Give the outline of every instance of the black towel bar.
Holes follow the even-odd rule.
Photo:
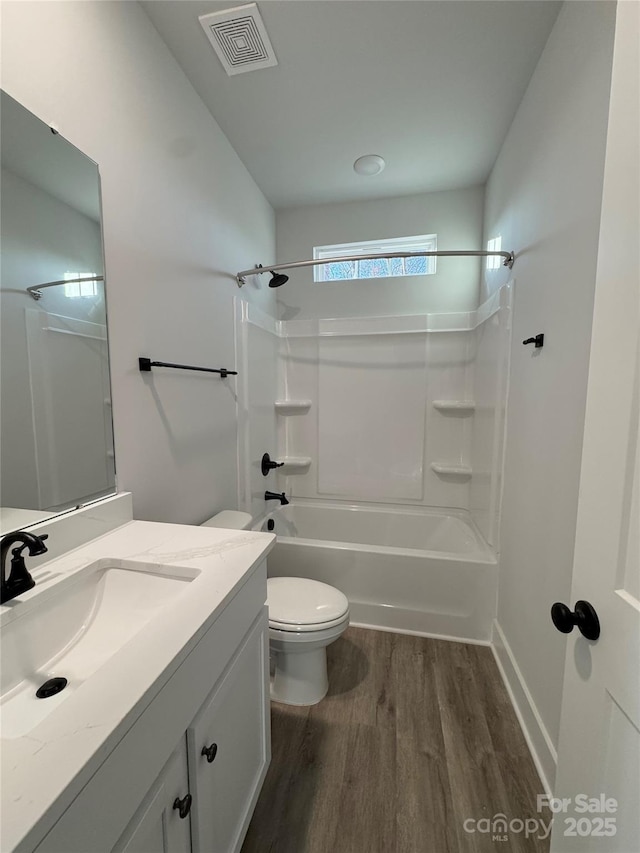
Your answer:
[[[143,372],[150,372],[152,367],[163,367],[212,373],[220,374],[220,378],[225,378],[230,375],[237,375],[237,371],[229,370],[225,368],[216,369],[157,361],[153,361],[149,358],[139,357],[139,370]]]

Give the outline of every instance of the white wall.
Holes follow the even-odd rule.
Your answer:
[[[313,258],[313,246],[436,233],[438,237],[438,249],[477,249],[481,241],[484,191],[482,186],[461,190],[420,194],[404,197],[311,206],[277,212],[277,257],[279,263]],[[313,267],[290,271],[290,281],[278,290],[279,317],[285,320],[313,317],[341,317],[418,314],[432,312],[451,312],[473,310],[478,304],[479,260],[465,258],[438,258],[436,275],[347,282],[313,283]],[[255,262],[265,263],[263,258],[256,258]]]
[[[596,263],[611,66],[615,4],[606,2],[564,4],[487,184],[485,215],[485,240],[501,233],[503,247],[515,248],[515,300],[501,542],[501,563],[498,612],[498,638],[514,680],[519,672],[522,683],[513,688],[522,699],[522,710],[549,782],[553,783],[566,640],[551,625],[549,611],[553,601],[569,601]],[[537,351],[521,345],[524,338],[544,331],[545,347]],[[508,274],[501,270],[486,275],[485,287],[492,291]]]
[[[136,518],[197,523],[218,509],[237,505],[235,380],[158,370],[143,378],[137,369],[137,356],[202,365],[234,367],[234,297],[238,292],[232,275],[258,258],[267,264],[275,255],[274,215],[268,204],[138,4],[131,2],[9,2],[2,5],[2,84],[6,91],[45,121],[56,124],[62,134],[98,163],[101,170],[118,487],[133,491]],[[263,282],[243,287],[242,296],[273,314],[274,295]]]
[[[90,271],[101,275],[103,262],[100,227],[98,223],[10,171],[3,169],[1,210],[2,232],[2,277],[0,297],[1,336],[0,381],[4,404],[0,407],[3,451],[0,455],[3,504],[15,507],[42,508],[39,494],[25,315],[25,310],[48,312],[104,324],[104,303],[101,286],[97,296],[74,300],[63,297],[62,288],[48,289],[40,302],[34,301],[25,291],[26,286],[63,278],[67,271]],[[55,395],[61,389],[55,388],[50,391]],[[96,440],[102,445],[103,435]]]

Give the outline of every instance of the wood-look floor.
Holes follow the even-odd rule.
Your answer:
[[[547,853],[549,842],[517,832],[500,841],[490,834],[465,832],[464,819],[490,818],[500,812],[509,819],[549,818],[536,812],[536,795],[543,790],[489,648],[354,628],[328,649],[330,690],[324,701],[312,707],[298,708],[272,703],[272,762],[241,853],[486,853]]]

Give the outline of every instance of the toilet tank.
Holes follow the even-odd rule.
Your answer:
[[[240,511],[225,510],[218,513],[201,524],[200,526],[219,528],[243,530],[250,529],[253,521],[252,516],[248,513]]]

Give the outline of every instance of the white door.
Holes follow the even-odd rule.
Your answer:
[[[640,512],[638,476],[640,451],[638,437],[640,264],[639,83],[640,3],[622,2],[618,6],[594,318],[575,547],[573,583],[571,609],[578,600],[588,600],[597,612],[602,633],[596,642],[584,638],[576,627],[568,638],[556,784],[551,850],[555,853],[594,851],[598,853],[638,853],[640,846]]]

